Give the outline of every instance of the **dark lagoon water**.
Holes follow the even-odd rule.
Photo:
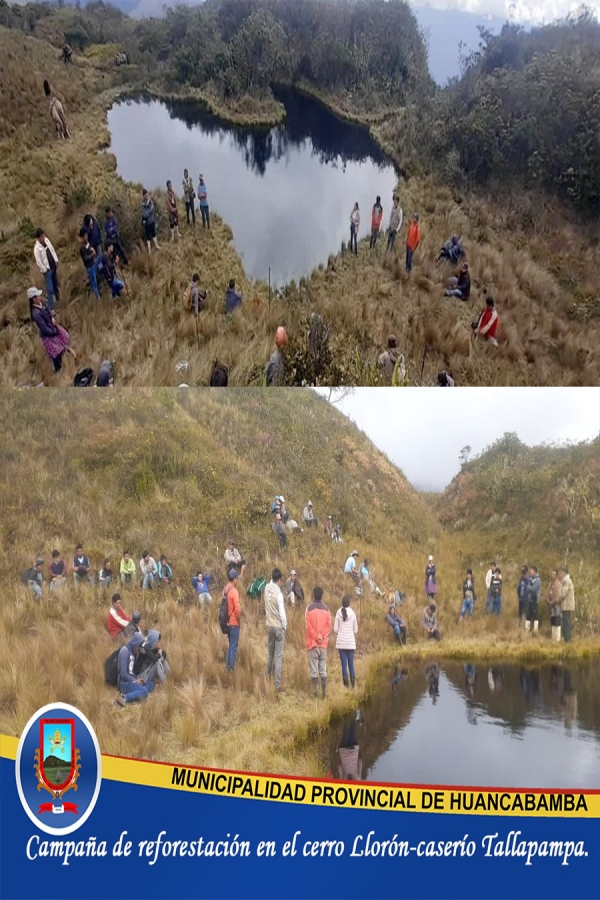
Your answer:
[[[360,237],[370,234],[371,207],[379,194],[384,208],[383,225],[387,224],[398,173],[377,146],[366,129],[341,121],[317,102],[290,89],[277,92],[287,111],[285,122],[275,128],[238,128],[221,121],[197,104],[134,100],[119,103],[109,111],[108,122],[119,174],[128,180],[142,183],[149,189],[163,187],[170,178],[179,197],[184,168],[188,168],[196,187],[200,172],[205,176],[210,207],[232,227],[235,245],[242,257],[249,276],[266,280],[270,266],[272,282],[285,282],[308,274],[349,238],[349,217],[356,200],[361,210]]]
[[[377,691],[369,701],[346,720],[335,725],[322,749],[333,778],[359,778],[367,781],[497,787],[598,789],[600,785],[600,661],[566,665],[465,664],[442,661],[399,667],[382,674]]]

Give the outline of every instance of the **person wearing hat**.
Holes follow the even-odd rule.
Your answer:
[[[34,566],[28,569],[21,577],[22,582],[30,588],[37,600],[41,600],[43,595],[42,587],[43,581],[43,568],[44,562],[43,558],[38,557],[35,562]]]
[[[378,367],[382,377],[389,383],[391,383],[392,377],[400,355],[397,343],[397,339],[394,334],[390,334],[387,343],[387,349],[380,354],[377,361]]]
[[[131,619],[122,608],[121,603],[121,597],[119,593],[115,593],[112,597],[111,606],[109,610],[107,626],[110,637],[114,640],[119,634],[121,634],[131,621]]]
[[[275,347],[267,363],[265,371],[266,383],[267,386],[281,386],[284,382],[285,370],[283,354],[283,349],[287,343],[287,333],[284,326],[279,326],[276,331],[275,340]]]
[[[425,594],[432,600],[437,592],[436,575],[436,567],[433,561],[433,556],[429,555],[425,573]]]
[[[104,561],[103,565],[98,572],[97,578],[98,580],[98,584],[103,587],[107,587],[111,584],[113,576],[112,567],[110,558],[106,557]]]
[[[388,613],[386,615],[386,622],[392,629],[398,641],[401,645],[407,643],[407,627],[404,621],[398,614],[396,610],[395,604],[390,604]]]
[[[352,552],[346,561],[344,569],[345,574],[350,575],[353,581],[357,584],[359,583],[359,574],[357,570],[357,560],[359,556],[358,551],[352,551]]]
[[[31,318],[37,326],[42,343],[48,355],[52,361],[55,372],[59,372],[62,366],[63,352],[67,352],[75,358],[75,352],[69,347],[70,341],[69,333],[62,326],[58,325],[51,309],[44,305],[42,291],[35,287],[30,287],[27,292]]]
[[[461,265],[459,275],[449,277],[449,283],[450,287],[445,290],[445,297],[457,297],[464,301],[468,300],[470,296],[470,275],[467,261],[463,261]]]
[[[226,658],[226,667],[227,671],[234,671],[236,666],[239,642],[241,609],[239,594],[237,587],[237,582],[239,575],[236,569],[232,568],[228,573],[229,581],[224,590],[223,595],[227,600],[227,608],[228,614],[227,623],[229,627],[228,640],[228,648]]]
[[[272,524],[272,529],[279,539],[280,543],[280,547],[283,549],[287,547],[287,536],[285,526],[282,519],[281,513],[275,513],[275,518]]]
[[[303,511],[303,520],[307,527],[313,527],[318,528],[318,521],[314,514],[313,509],[313,503],[309,500],[306,506]]]
[[[437,615],[436,611],[437,609],[435,602],[432,602],[424,608],[422,615],[422,624],[428,635],[428,639],[434,639],[437,641],[441,641],[441,635],[438,628]]]
[[[419,221],[419,215],[415,213],[408,227],[406,243],[406,269],[407,273],[410,273],[412,269],[412,262],[413,256],[419,244],[421,237],[421,233]]]
[[[203,175],[200,173],[199,178],[198,191],[199,207],[202,219],[203,227],[210,229],[210,221],[209,206],[207,192],[207,187]]]
[[[141,678],[134,674],[135,659],[139,654],[145,638],[140,631],[134,633],[128,643],[122,646],[117,657],[118,673],[118,686],[120,694],[116,699],[117,704],[124,707],[127,703],[134,702],[147,698],[154,689],[153,681],[144,682]]]
[[[37,228],[35,234],[36,240],[34,246],[34,257],[37,266],[43,276],[48,298],[48,308],[53,312],[55,301],[60,301],[60,293],[57,276],[58,257],[52,244],[46,236],[43,228]]]
[[[246,560],[241,555],[239,551],[235,546],[234,540],[230,539],[224,554],[224,558],[228,568],[234,568],[238,570],[242,578],[246,567]]]
[[[290,575],[286,581],[284,586],[283,593],[284,599],[293,606],[297,603],[303,603],[305,600],[305,596],[303,588],[297,576],[296,570],[292,568]]]

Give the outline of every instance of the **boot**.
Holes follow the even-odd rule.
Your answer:
[[[316,700],[318,697],[318,678],[311,678],[311,681],[313,689],[313,696]]]
[[[182,236],[182,235],[178,226],[176,230],[178,238],[181,238]]]
[[[355,676],[351,676],[350,680],[351,684],[351,687],[354,688],[355,686]]]
[[[526,632],[529,632],[531,628],[531,624],[530,620],[526,619],[525,622],[525,628]]]
[[[539,622],[538,620],[534,620],[533,627],[534,634],[538,632]]]
[[[151,251],[151,242],[149,241],[147,241],[148,254],[150,255]]]
[[[175,238],[175,230],[173,227],[171,230],[171,239],[170,237],[171,242],[173,242]]]
[[[559,625],[555,627],[556,636],[555,639],[558,642],[562,641],[561,640],[561,625]]]
[[[321,677],[322,698],[326,700],[327,682],[327,677]]]
[[[346,688],[347,686],[348,688],[349,684],[348,678],[343,676],[343,683]]]

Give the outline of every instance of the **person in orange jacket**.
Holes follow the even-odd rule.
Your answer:
[[[375,246],[379,233],[383,215],[383,210],[380,196],[376,196],[376,201],[372,209],[371,227],[370,248],[372,250]]]
[[[412,220],[409,225],[407,234],[406,245],[406,270],[409,274],[412,269],[412,263],[413,255],[419,244],[421,236],[421,232],[419,222],[419,215],[415,213]]]
[[[331,629],[331,615],[329,609],[323,601],[323,589],[316,586],[313,590],[313,600],[306,609],[305,613],[306,635],[306,646],[309,658],[310,672],[314,698],[318,697],[319,675],[321,680],[322,696],[326,699],[327,679],[327,647],[328,639]]]

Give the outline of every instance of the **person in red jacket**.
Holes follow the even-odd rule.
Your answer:
[[[375,247],[379,233],[383,215],[383,210],[380,196],[376,196],[376,201],[372,209],[371,228],[370,247],[371,249]]]
[[[496,333],[498,325],[498,316],[493,297],[486,297],[486,306],[477,320],[472,323],[472,328],[475,334],[481,335],[488,340],[495,346],[499,346],[496,337]]]
[[[125,629],[132,619],[122,610],[120,594],[115,593],[112,598],[112,604],[108,614],[108,632],[113,640]]]
[[[313,591],[313,601],[308,606],[305,613],[306,635],[306,646],[308,653],[311,679],[314,698],[318,697],[319,676],[321,680],[322,698],[326,699],[327,679],[327,647],[328,639],[331,629],[331,615],[329,609],[323,601],[323,588],[315,587]]]
[[[239,575],[236,569],[231,569],[228,574],[229,578],[229,582],[224,589],[224,593],[227,597],[228,619],[229,631],[228,638],[229,644],[226,659],[226,667],[227,671],[234,671],[236,666],[238,646],[239,644],[240,622],[241,608],[239,594],[236,584]]]
[[[412,269],[412,261],[413,255],[419,244],[421,237],[421,233],[419,221],[419,215],[415,213],[412,220],[409,225],[407,234],[406,245],[406,270],[409,274]]]

